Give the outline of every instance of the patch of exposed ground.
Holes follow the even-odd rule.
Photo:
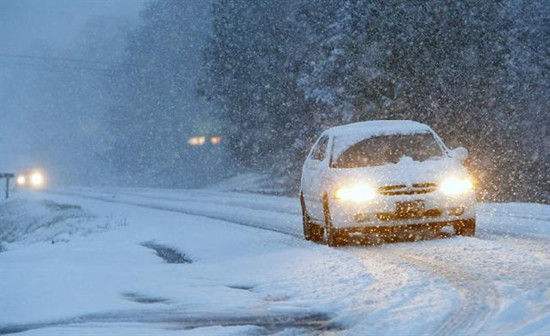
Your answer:
[[[121,293],[122,297],[128,300],[133,302],[145,304],[164,303],[168,303],[169,299],[162,297],[150,296],[142,294],[137,292],[129,291],[130,292],[125,292]]]
[[[254,288],[254,286],[248,285],[240,285],[236,284],[238,285],[227,285],[226,287],[233,289],[248,291],[252,291]]]
[[[158,256],[162,259],[167,263],[192,263],[193,261],[183,253],[179,251],[174,248],[167,246],[151,241],[150,241],[140,243],[144,247],[154,250]]]

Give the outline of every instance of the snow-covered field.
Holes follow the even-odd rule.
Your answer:
[[[478,235],[472,238],[456,237],[370,247],[352,246],[336,249],[304,241],[301,237],[301,221],[297,199],[215,190],[96,189],[73,188],[39,193],[20,193],[13,199],[0,205],[0,334],[19,332],[24,335],[300,335],[440,334],[535,335],[550,334],[550,206],[535,204],[480,204],[478,211]]]

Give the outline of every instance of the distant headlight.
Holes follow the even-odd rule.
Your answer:
[[[440,185],[440,190],[445,194],[450,196],[454,196],[462,194],[469,192],[473,190],[473,185],[472,181],[468,178],[463,178],[451,177],[442,181]]]
[[[38,172],[35,172],[31,174],[30,178],[30,182],[32,186],[33,187],[38,188],[43,186],[45,181],[44,176],[42,173]]]
[[[359,202],[363,202],[371,200],[376,197],[376,189],[368,185],[364,184],[357,184],[359,185],[347,186],[338,189],[335,193],[335,198],[345,201]]]
[[[19,175],[18,177],[17,175],[16,183],[17,185],[22,186],[26,184],[26,180],[27,180],[25,176],[23,175]]]

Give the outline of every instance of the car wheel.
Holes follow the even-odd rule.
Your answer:
[[[476,220],[474,219],[467,219],[469,220],[465,220],[461,221],[454,225],[455,231],[457,235],[466,236],[474,236],[475,234],[476,224]]]
[[[312,240],[311,233],[311,220],[307,212],[304,198],[303,193],[300,193],[300,200],[302,212],[303,228],[304,238],[307,240]]]
[[[322,241],[324,232],[323,228],[319,224],[314,223],[307,211],[304,198],[303,193],[300,193],[300,199],[302,212],[303,226],[304,238],[311,241],[318,242]]]
[[[325,193],[323,196],[323,204],[324,226],[324,237],[325,243],[329,246],[335,247],[342,245],[342,240],[338,229],[334,228],[331,217],[329,203],[328,199],[328,195]]]

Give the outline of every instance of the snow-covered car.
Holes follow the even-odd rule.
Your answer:
[[[356,123],[330,128],[322,133],[312,148],[304,164],[301,179],[300,198],[302,209],[304,235],[306,239],[319,242],[323,241],[332,246],[343,244],[352,238],[370,241],[380,241],[380,237],[403,235],[413,236],[421,230],[443,231],[471,237],[475,234],[475,198],[473,181],[463,164],[468,154],[465,148],[448,149],[438,135],[428,126],[419,122],[404,120],[377,120]]]

